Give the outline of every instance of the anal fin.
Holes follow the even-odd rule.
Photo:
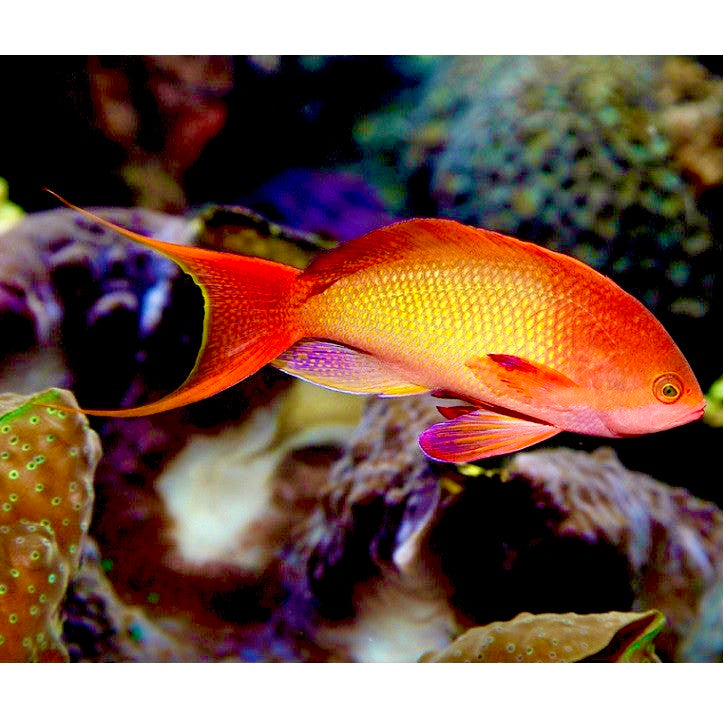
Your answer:
[[[410,382],[404,379],[395,371],[372,355],[333,342],[306,339],[298,342],[272,362],[274,366],[289,374],[330,389],[355,394],[375,394],[385,396],[397,396],[418,394],[427,392],[428,388]]]
[[[483,409],[476,410],[452,417],[425,430],[419,437],[419,444],[425,454],[434,459],[443,462],[462,463],[493,456],[511,453],[542,441],[560,432],[559,428],[539,422],[507,416]]]

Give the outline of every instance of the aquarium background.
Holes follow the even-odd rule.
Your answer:
[[[27,513],[15,478],[0,493],[6,506],[0,560],[10,572],[1,606],[36,608],[21,636],[0,627],[0,659],[95,661],[412,661],[445,648],[460,634],[498,624],[510,638],[512,661],[529,650],[516,615],[529,611],[557,633],[564,614],[595,615],[595,637],[568,641],[570,658],[625,659],[655,635],[656,656],[667,662],[721,660],[722,57],[378,56],[187,56],[1,57],[5,111],[0,121],[0,299],[0,393],[14,393],[0,410],[7,425],[26,425],[34,464],[37,445],[29,396],[51,387],[68,388],[83,406],[129,406],[177,387],[192,367],[201,334],[201,295],[171,264],[59,209],[45,186],[83,207],[104,207],[119,223],[169,240],[259,255],[302,266],[318,251],[400,218],[437,215],[504,232],[574,255],[608,275],[652,310],[679,344],[711,402],[704,420],[659,434],[623,440],[604,440],[566,434],[523,454],[460,468],[427,463],[414,443],[424,421],[434,420],[434,409],[420,400],[364,401],[297,384],[269,367],[222,395],[179,411],[137,420],[93,419],[81,443],[76,427],[45,432],[84,452],[85,467],[69,474],[65,456],[54,463],[86,491],[78,521],[55,505]],[[13,594],[32,572],[39,549],[66,589],[40,603]],[[652,633],[656,616],[612,624],[611,611],[641,612],[662,610],[667,622]],[[58,534],[73,528],[72,543]]]

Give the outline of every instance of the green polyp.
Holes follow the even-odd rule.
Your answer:
[[[15,613],[11,613],[8,617],[8,619],[9,623],[13,624],[17,623],[17,622],[19,618],[17,614]]]
[[[42,492],[44,489],[44,485],[41,483],[37,483],[34,487],[35,491],[38,492]]]
[[[13,503],[18,501],[18,495],[15,493],[10,493],[8,497],[9,501]]]
[[[13,469],[8,472],[8,476],[9,478],[14,480],[18,478],[19,477],[19,473],[17,470]]]
[[[9,570],[11,577],[16,578],[20,577],[20,573],[17,569],[13,568]]]
[[[37,415],[34,415],[29,418],[30,425],[36,425],[39,423],[40,419]]]
[[[0,584],[0,595],[5,595],[3,594],[7,593],[8,588],[7,587],[5,584]]]
[[[53,573],[52,573],[48,575],[48,582],[52,584],[54,584],[56,581],[56,575]]]

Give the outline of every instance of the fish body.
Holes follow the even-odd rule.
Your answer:
[[[359,394],[399,395],[429,393],[464,403],[439,408],[444,420],[420,435],[420,446],[433,459],[462,462],[521,449],[563,431],[610,437],[636,435],[665,429],[700,418],[705,402],[691,368],[669,335],[645,307],[604,276],[575,259],[511,237],[442,219],[414,219],[379,229],[317,256],[304,271],[264,260],[168,244],[137,235],[94,217],[98,221],[170,257],[192,274],[204,293],[206,310],[203,345],[192,374],[180,389],[155,403],[120,411],[94,411],[90,413],[130,415],[156,412],[207,397],[235,383],[270,362],[291,375],[334,389]]]

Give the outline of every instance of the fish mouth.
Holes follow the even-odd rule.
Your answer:
[[[677,424],[683,424],[695,421],[699,419],[703,416],[707,403],[703,402],[700,406],[694,409],[689,411],[682,416]]]

